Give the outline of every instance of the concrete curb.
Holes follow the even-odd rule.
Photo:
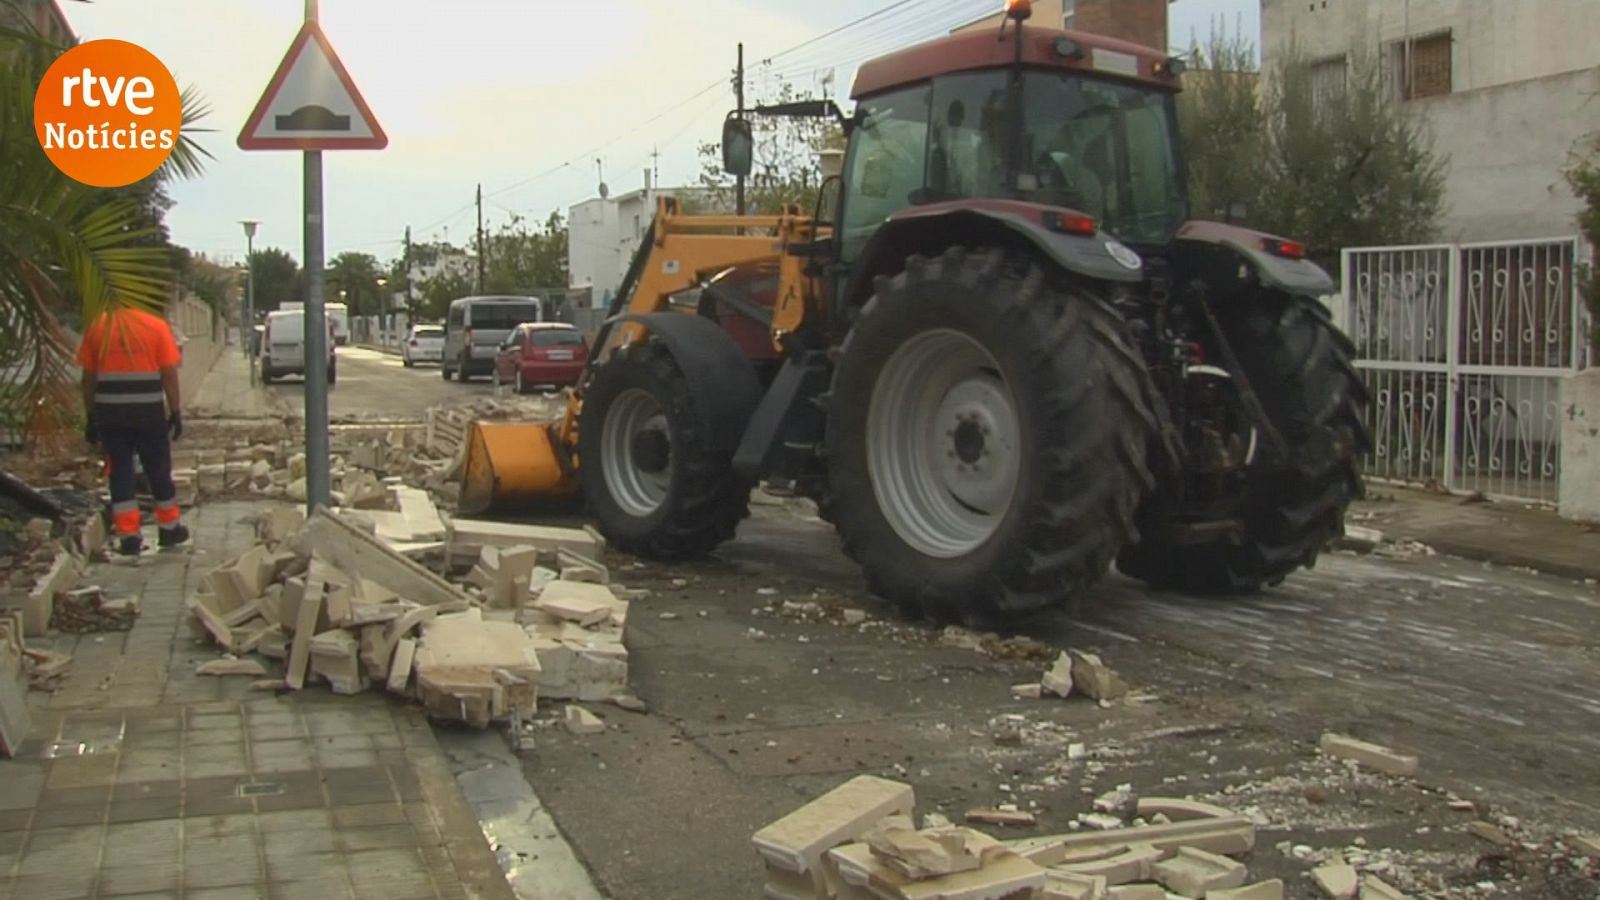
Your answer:
[[[1531,569],[1542,574],[1582,581],[1600,581],[1600,558],[1593,565],[1576,565],[1506,548],[1486,546],[1469,541],[1442,536],[1436,534],[1424,537],[1396,536],[1407,540],[1416,540],[1429,546],[1441,554],[1471,561],[1485,562],[1502,566]]]
[[[346,347],[357,348],[382,353],[393,356],[401,356],[402,354],[398,348],[391,348],[378,345],[363,343],[351,343]]]

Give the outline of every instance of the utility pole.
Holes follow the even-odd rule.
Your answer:
[[[329,339],[324,301],[324,281],[325,277],[323,163],[321,150],[303,151],[305,302],[303,320],[305,331],[305,412],[308,514],[331,502],[328,412],[328,381]],[[318,0],[305,0],[306,22],[316,22],[318,18]]]
[[[482,191],[481,183],[477,187],[476,201],[477,207],[477,241],[478,271],[477,290],[480,295],[485,292],[485,246],[483,226]]]
[[[412,294],[412,283],[410,275],[411,265],[411,227],[407,226],[405,232],[403,262],[403,274],[405,295],[406,299],[407,326],[414,324],[415,315],[414,302]]]
[[[253,266],[253,240],[259,223],[252,220],[243,220],[241,224],[247,239],[247,280],[243,319],[241,330],[241,339],[245,356],[250,365],[250,384],[254,388],[256,379],[254,352],[254,289]]]
[[[737,116],[742,119],[745,111],[745,83],[744,46],[742,42],[738,44],[738,58],[735,79],[735,89],[737,101]],[[744,175],[738,175],[736,179],[736,213],[742,217],[746,211],[746,181]]]

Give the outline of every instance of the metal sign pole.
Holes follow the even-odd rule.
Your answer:
[[[305,412],[308,512],[330,504],[330,476],[328,416],[328,379],[329,355],[327,321],[324,303],[324,243],[322,154],[320,150],[304,151],[304,245],[306,296],[303,320],[305,329]]]

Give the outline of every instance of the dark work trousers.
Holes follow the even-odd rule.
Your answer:
[[[125,536],[138,533],[140,520],[136,497],[136,475],[134,463],[136,454],[147,480],[156,508],[156,518],[162,527],[174,527],[178,522],[176,493],[172,477],[171,447],[167,423],[153,415],[148,421],[100,425],[97,431],[110,465],[110,489],[114,525],[118,534]]]

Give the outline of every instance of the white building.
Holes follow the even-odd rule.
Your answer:
[[[1574,151],[1600,133],[1600,4],[1593,0],[1262,0],[1263,62],[1269,72],[1274,57],[1293,45],[1322,69],[1324,79],[1338,80],[1351,57],[1376,52],[1405,107],[1427,121],[1438,151],[1449,159],[1441,238],[1451,241],[1483,241],[1573,235],[1579,206],[1562,177]]]
[[[652,188],[646,172],[645,188],[613,197],[596,197],[573,206],[569,209],[568,273],[570,289],[590,289],[593,305],[604,306],[619,288],[641,239],[651,225],[658,196],[672,196],[684,201],[714,202],[715,192],[700,187]]]
[[[440,253],[428,262],[413,260],[409,267],[408,276],[411,283],[418,288],[440,277],[472,278],[476,276],[477,268],[476,256],[466,253]]]

